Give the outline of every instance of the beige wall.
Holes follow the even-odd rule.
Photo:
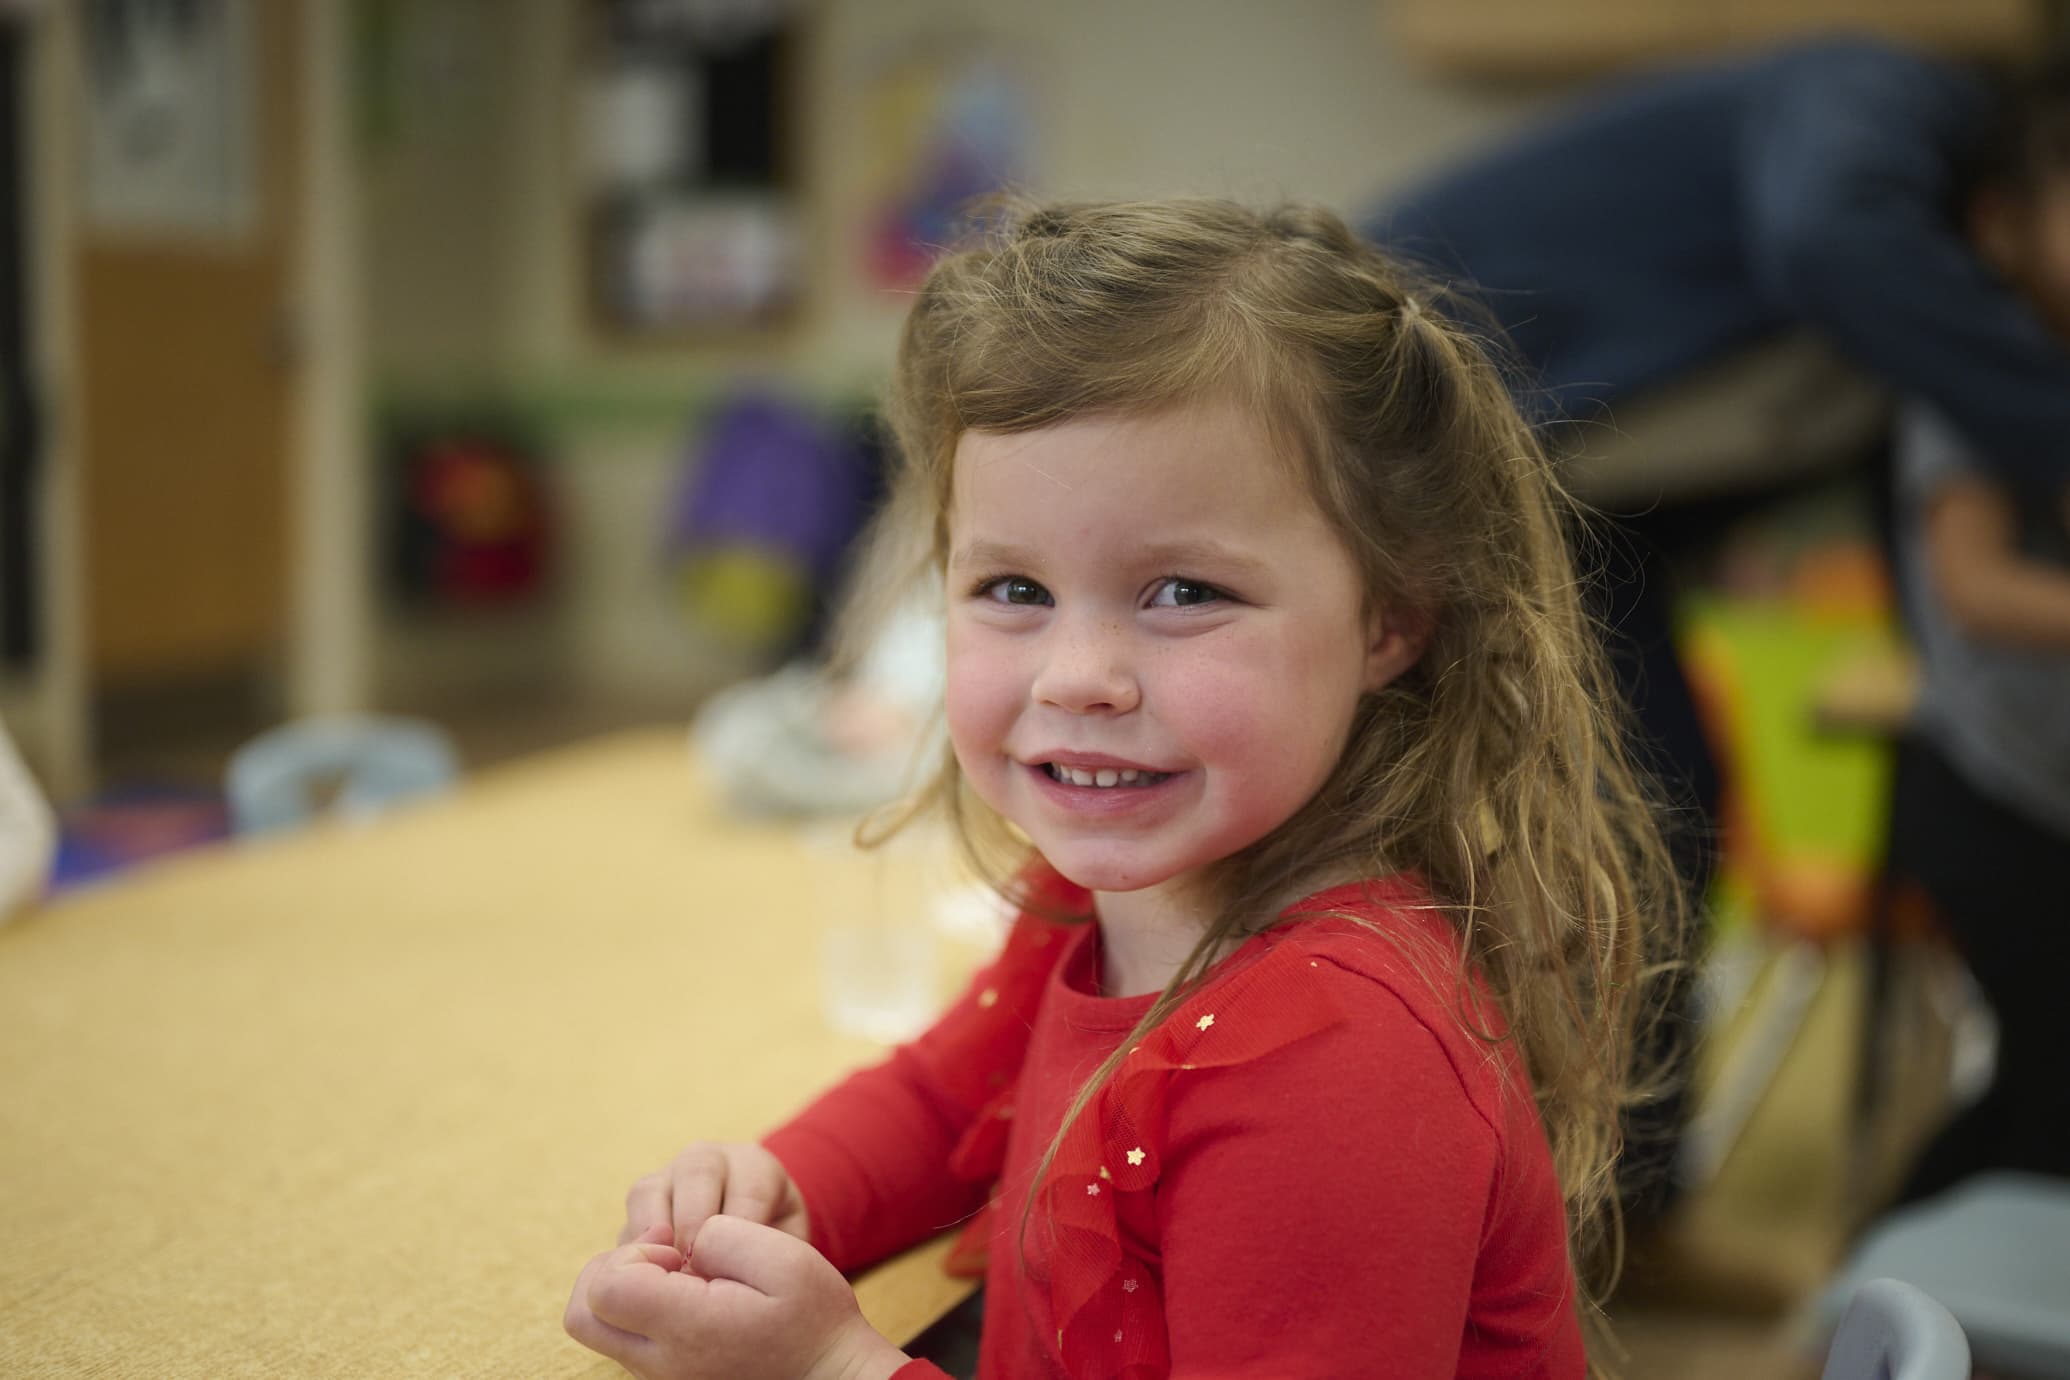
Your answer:
[[[361,108],[353,113],[362,215],[368,362],[377,376],[403,371],[417,376],[477,378],[501,366],[512,318],[526,288],[510,267],[520,236],[514,213],[516,182],[527,174],[520,101],[539,97],[511,68],[521,40],[536,24],[537,5],[489,0],[416,0],[393,8],[392,62],[377,76],[376,117]]]
[[[872,69],[920,34],[947,27],[991,42],[1019,65],[1036,97],[1036,195],[1106,198],[1222,194],[1250,201],[1309,199],[1353,212],[1391,185],[1509,127],[1539,105],[1542,97],[1442,85],[1403,67],[1389,51],[1374,0],[1291,0],[1287,3],[1068,0],[1039,6],[998,0],[892,0],[829,6],[819,43],[824,83],[814,94],[812,123],[829,218],[840,241],[862,214],[863,128],[852,116]],[[836,277],[835,316],[818,347],[877,358],[890,338],[896,303],[871,299],[850,272]]]

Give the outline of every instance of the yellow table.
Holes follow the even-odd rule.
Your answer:
[[[201,852],[81,893],[0,929],[0,1376],[605,1376],[623,1373],[564,1337],[558,1320],[579,1265],[614,1241],[624,1189],[692,1138],[752,1138],[845,1068],[877,1056],[876,1046],[829,1033],[819,1011],[817,945],[831,867],[912,868],[914,862],[834,863],[790,829],[729,821],[697,781],[676,730],[628,734],[491,773],[449,797],[373,821]],[[882,1268],[858,1286],[871,1320],[902,1342],[966,1293],[924,1257]],[[958,950],[945,963],[945,984],[978,959]]]

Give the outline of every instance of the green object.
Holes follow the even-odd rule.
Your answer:
[[[1738,793],[1738,822],[1754,830],[1752,845],[1776,863],[1817,862],[1867,876],[1879,862],[1891,765],[1890,744],[1859,735],[1840,736],[1818,732],[1813,715],[1820,685],[1837,665],[1893,644],[1897,635],[1884,617],[1826,615],[1784,600],[1739,600],[1703,595],[1684,601],[1677,638],[1710,712],[1728,791]],[[1729,903],[1746,879],[1721,875],[1721,898]],[[1727,836],[1727,850],[1746,847]]]

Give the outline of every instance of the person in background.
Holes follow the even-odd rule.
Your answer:
[[[912,809],[943,808],[1021,912],[1001,954],[929,1032],[828,1092],[759,1144],[696,1144],[630,1190],[619,1244],[583,1268],[564,1315],[569,1333],[644,1377],[940,1378],[869,1329],[841,1275],[962,1222],[961,1257],[987,1279],[978,1371],[992,1380],[1068,1376],[1345,1375],[1582,1377],[1591,1311],[1576,1269],[1607,1263],[1619,1108],[1632,1093],[1632,1034],[1680,894],[1565,547],[1561,490],[1497,370],[1420,282],[1326,211],[1179,202],[1049,207],[999,216],[986,237],[936,266],[907,317],[891,400],[901,458],[889,530],[916,534],[947,589],[946,759]]]
[[[58,839],[56,821],[51,807],[21,759],[4,724],[0,722],[0,924],[13,917],[40,899],[49,883]]]
[[[1894,789],[1892,854],[1898,871],[1923,885],[1941,922],[1952,932],[1996,1018],[1999,1043],[1992,1082],[1981,1098],[1958,1114],[1923,1151],[1900,1193],[1901,1202],[1923,1198],[1983,1169],[2016,1169],[2070,1177],[2070,1090],[2057,1065],[2066,1036],[2060,975],[2070,969],[2070,936],[2061,889],[2070,869],[2070,484],[2027,481],[1992,467],[1960,421],[1922,402],[1902,412],[1897,447],[1899,569],[1922,663],[1922,694],[1913,732],[1901,745]],[[2039,72],[2024,93],[2010,131],[1966,198],[1965,224],[1981,258],[2065,340],[2070,342],[2070,60]]]
[[[1512,342],[1523,373],[1514,386],[1558,453],[1579,452],[1600,436],[1599,422],[1763,341],[1808,331],[1893,394],[1934,406],[1958,430],[1987,473],[2031,491],[2061,492],[2070,482],[2070,349],[1969,237],[1961,202],[1980,164],[2013,146],[2018,110],[1975,71],[1885,42],[1843,36],[1613,84],[1520,137],[1451,168],[1385,204],[1362,225],[1366,235],[1471,288]],[[1693,902],[1707,891],[1720,776],[1671,636],[1676,594],[1672,558],[1714,535],[1730,503],[1654,501],[1621,518],[1597,595],[1598,611],[1614,632],[1613,669],[1640,722],[1649,766],[1688,815],[1669,837]],[[1670,1172],[1685,1111],[1679,1093],[1638,1111],[1623,1177],[1634,1221],[1659,1214],[1676,1196]],[[1668,998],[1686,1010],[1693,988]],[[1669,1040],[1682,1021],[1656,1027]]]

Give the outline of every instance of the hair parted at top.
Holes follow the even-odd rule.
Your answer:
[[[1632,1095],[1632,1038],[1649,972],[1679,935],[1679,898],[1653,805],[1626,755],[1623,717],[1567,551],[1576,516],[1512,395],[1489,340],[1463,325],[1474,310],[1354,234],[1330,211],[1294,206],[1259,212],[1218,200],[992,208],[971,242],[941,259],[917,294],[903,332],[889,410],[900,462],[889,519],[945,559],[957,440],[965,431],[1020,432],[1095,414],[1138,414],[1210,400],[1251,410],[1357,564],[1368,602],[1428,633],[1418,666],[1361,703],[1343,758],[1316,797],[1272,834],[1216,868],[1214,913],[1198,949],[1141,1024],[1154,1027],[1229,944],[1279,922],[1273,907],[1310,878],[1417,870],[1448,914],[1530,1071],[1567,1200],[1573,1237],[1585,1254],[1610,1213],[1620,1105]],[[951,756],[913,806],[941,804],[992,877],[1009,879],[1026,848],[966,789]]]

